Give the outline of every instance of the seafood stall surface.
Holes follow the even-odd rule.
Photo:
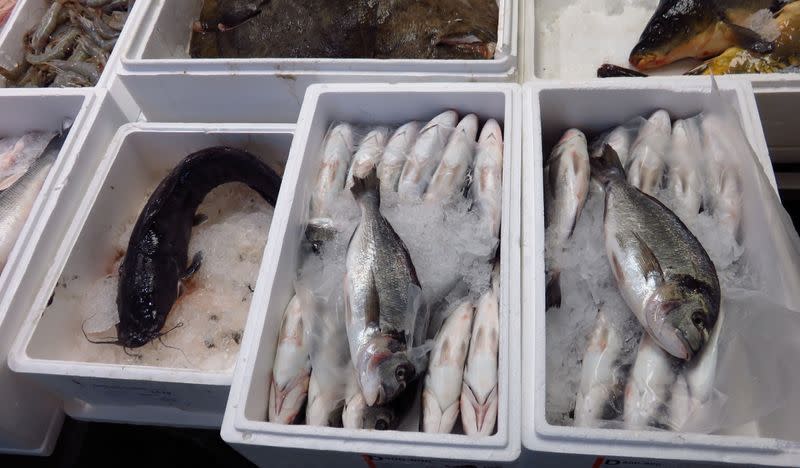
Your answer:
[[[190,49],[193,58],[349,58],[410,59],[493,59],[497,40],[499,11],[497,0],[317,0],[309,1],[287,0],[205,0],[200,18],[192,25],[193,31]]]

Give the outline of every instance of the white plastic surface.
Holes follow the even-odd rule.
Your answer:
[[[522,461],[536,459],[531,451],[653,459],[663,459],[796,466],[800,457],[800,443],[758,437],[758,427],[752,425],[749,433],[728,436],[680,433],[660,431],[629,431],[613,429],[578,428],[550,425],[545,418],[545,358],[544,239],[542,185],[542,154],[554,144],[565,129],[575,127],[588,131],[599,131],[661,108],[668,110],[673,118],[690,117],[702,111],[703,97],[710,91],[710,78],[619,79],[563,84],[548,82],[525,85],[525,149],[523,165],[523,309],[523,414],[522,433],[524,450]],[[775,182],[758,113],[750,86],[746,81],[721,78],[718,82],[723,94],[739,112],[745,132],[773,186]]]
[[[97,98],[92,90],[61,90],[46,100],[37,97],[34,90],[0,90],[0,136],[15,135],[34,130],[58,131],[66,119],[74,120],[73,128],[48,176],[0,276],[0,397],[5,403],[0,406],[0,453],[47,455],[53,450],[63,419],[61,402],[44,390],[19,376],[12,374],[6,364],[6,359],[15,336],[20,332],[27,310],[14,307],[12,300],[18,289],[25,289],[30,286],[23,280],[30,265],[42,262],[44,257],[37,248],[41,235],[41,227],[49,218],[76,161],[76,149],[83,137],[84,124],[92,122],[95,117],[92,105]]]
[[[596,77],[596,69],[606,61],[617,65],[630,67],[626,60],[659,1],[652,0],[537,0],[526,3],[520,26],[526,32],[525,44],[521,48],[521,55],[524,54],[524,80],[544,79],[585,80]],[[774,73],[770,74],[743,74],[738,76],[750,81],[756,93],[765,91],[796,89],[800,82],[800,75],[796,73]],[[653,72],[657,74],[680,74],[692,67],[688,61]],[[581,10],[573,9],[569,15],[564,15],[564,10],[580,3]]]
[[[23,45],[23,39],[26,33],[37,26],[44,13],[52,2],[52,0],[19,0],[14,10],[4,28],[0,28],[0,66],[12,68],[23,59],[25,52]],[[148,3],[152,0],[138,0],[131,11],[124,27],[110,56],[106,66],[97,84],[101,88],[109,86],[115,75],[119,63],[119,59],[126,44],[133,40],[136,32],[136,25],[147,9]],[[5,79],[0,76],[0,86],[5,87]]]
[[[302,466],[351,466],[369,460],[384,463],[417,463],[436,458],[436,463],[454,463],[467,460],[480,465],[512,461],[519,455],[519,274],[520,114],[519,88],[515,85],[445,84],[406,85],[354,84],[348,85],[317,85],[308,89],[284,177],[284,187],[273,220],[273,226],[255,292],[222,428],[222,438],[261,466],[269,466],[277,454],[287,454],[287,448],[294,448],[292,460],[302,460]],[[368,431],[265,423],[269,371],[272,367],[279,324],[285,307],[289,300],[297,270],[300,243],[307,216],[313,181],[319,166],[319,151],[325,134],[332,120],[396,126],[411,120],[424,120],[446,109],[453,109],[462,114],[474,112],[482,119],[496,118],[504,125],[503,221],[501,235],[501,282],[498,432],[493,436],[477,438],[450,434],[441,435],[391,431]]]
[[[227,397],[233,369],[216,372],[206,372],[190,369],[95,363],[63,360],[63,356],[75,337],[63,337],[64,330],[80,330],[82,315],[68,296],[45,309],[59,277],[94,277],[107,266],[108,259],[114,257],[111,228],[136,214],[146,191],[156,185],[162,174],[190,153],[209,146],[225,144],[248,149],[271,163],[284,164],[292,138],[294,125],[152,124],[147,122],[122,125],[107,148],[94,155],[95,169],[80,173],[86,179],[83,193],[66,200],[60,208],[72,216],[57,227],[65,231],[60,240],[54,239],[54,250],[50,264],[40,265],[42,278],[26,296],[18,298],[31,313],[13,346],[8,365],[15,371],[29,375],[63,398],[79,400],[65,405],[69,414],[80,419],[174,425],[219,426]],[[109,116],[118,121],[126,118],[118,114]]]

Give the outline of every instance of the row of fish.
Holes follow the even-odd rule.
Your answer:
[[[298,0],[204,0],[200,18],[194,23],[190,51],[193,58],[369,58],[392,59],[490,59],[494,57],[497,40],[499,12],[497,0],[334,0],[316,1]]]
[[[662,0],[630,55],[630,63],[640,71],[652,70],[685,59],[704,60],[702,64],[690,70],[687,74],[764,73],[794,70],[800,63],[800,42],[797,34],[800,30],[800,4],[792,0],[735,0],[719,1],[697,0]],[[639,72],[612,65],[605,65],[598,70],[598,76],[645,76]]]
[[[626,428],[639,428],[650,426],[679,429],[693,405],[701,403],[713,382],[713,363],[716,358],[716,339],[720,315],[721,289],[716,265],[687,225],[694,225],[701,213],[714,218],[718,234],[739,242],[742,207],[740,184],[736,169],[726,163],[727,141],[719,121],[708,115],[672,122],[668,113],[660,109],[647,119],[613,129],[588,145],[584,133],[573,128],[565,133],[545,163],[545,196],[547,235],[547,306],[561,307],[559,256],[568,245],[588,197],[604,194],[603,223],[606,257],[621,300],[600,300],[594,327],[588,338],[574,410],[575,425],[598,426],[621,417]],[[634,357],[625,355],[625,342],[637,333],[623,335],[625,314],[613,308],[627,307],[644,332]]]
[[[445,111],[426,124],[411,121],[392,132],[382,126],[368,131],[356,146],[355,129],[349,124],[337,124],[329,130],[322,148],[321,165],[311,197],[309,231],[324,229],[350,239],[345,248],[337,253],[334,239],[306,234],[316,251],[305,260],[332,263],[335,273],[322,275],[319,282],[334,281],[332,297],[326,298],[323,284],[310,284],[310,291],[299,286],[284,313],[269,389],[268,420],[287,424],[305,420],[305,424],[376,430],[397,429],[452,433],[460,418],[464,434],[489,435],[494,429],[497,416],[498,389],[497,372],[499,341],[499,264],[495,263],[494,270],[482,291],[459,291],[453,300],[432,302],[429,287],[421,281],[408,247],[382,212],[381,198],[419,206],[441,206],[470,200],[478,229],[497,241],[500,231],[503,154],[502,131],[496,120],[487,121],[479,135],[479,118],[472,113],[459,120],[457,112]],[[349,197],[355,198],[360,216],[353,231],[335,214]],[[299,414],[307,399],[305,415]]]
[[[80,87],[93,86],[97,83],[128,17],[135,0],[53,0],[36,27],[24,36],[22,47],[24,51],[22,60],[10,69],[0,67],[0,73],[6,80],[6,87]]]

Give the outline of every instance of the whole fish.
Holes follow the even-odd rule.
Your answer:
[[[0,193],[0,253],[0,272],[4,268],[15,243],[21,232],[46,179],[69,132],[65,130],[60,134],[52,139],[42,153],[31,165],[26,172],[8,187]]]
[[[629,183],[648,195],[655,195],[661,185],[666,168],[665,161],[665,155],[671,136],[671,123],[669,114],[663,110],[658,110],[649,119],[642,124],[637,137],[630,149],[630,159],[626,167]]]
[[[623,340],[614,324],[610,320],[604,306],[598,312],[594,327],[588,341],[587,348],[583,356],[581,371],[581,379],[576,401],[575,413],[575,425],[579,427],[591,427],[596,426],[598,421],[605,419],[615,419],[616,415],[620,413],[621,401],[624,385],[624,371],[621,366],[620,359],[623,349]]]
[[[348,123],[341,123],[332,128],[328,133],[323,144],[320,168],[311,198],[310,218],[326,218],[330,216],[330,203],[342,192],[348,172],[353,152],[353,129]]]
[[[730,126],[713,114],[702,119],[701,124],[703,135],[703,147],[706,158],[705,182],[707,203],[709,210],[725,231],[732,239],[739,241],[743,210],[741,181],[737,169],[730,161],[730,156],[738,151],[730,140],[725,137]]]
[[[478,129],[478,117],[474,114],[469,114],[460,121],[445,147],[442,159],[432,178],[424,198],[429,201],[438,200],[446,200],[456,194],[460,193],[466,181],[466,175],[473,162],[475,152],[476,140]]]
[[[606,139],[606,143],[612,147],[616,151],[623,166],[625,166],[629,158],[631,147],[631,132],[624,127],[620,126],[611,131]],[[602,148],[599,149],[602,153]]]
[[[424,304],[417,274],[406,246],[380,211],[380,197],[379,182],[375,168],[364,178],[355,178],[351,191],[361,210],[361,219],[351,238],[346,255],[345,302],[347,333],[352,358],[366,403],[370,406],[391,402],[417,377],[425,370],[427,357],[418,355],[411,348],[420,344],[424,336],[414,336],[422,322],[427,323],[427,309]]]
[[[649,335],[644,334],[640,342],[636,357],[625,392],[624,409],[623,418],[625,427],[629,429],[642,429],[649,426],[663,426],[667,418],[667,406],[670,400],[672,388],[678,376],[679,369],[676,360],[655,343]]]
[[[497,418],[498,398],[499,309],[499,264],[496,264],[492,274],[492,284],[490,289],[482,295],[478,302],[473,323],[469,351],[465,367],[460,401],[461,419],[465,434],[473,436],[486,436],[493,432]]]
[[[353,159],[347,178],[345,189],[349,190],[352,186],[355,177],[364,178],[369,174],[372,169],[378,166],[382,154],[388,137],[388,129],[383,127],[378,127],[367,134],[361,141]]]
[[[422,128],[403,168],[398,184],[398,191],[402,196],[412,199],[420,199],[424,193],[442,157],[442,153],[450,135],[458,120],[458,114],[450,109],[436,116]]]
[[[499,238],[502,215],[503,149],[503,134],[499,124],[493,118],[485,123],[480,135],[475,159],[474,178],[472,188],[472,195],[484,229],[494,237]]]
[[[587,198],[590,178],[589,159],[586,137],[582,132],[576,129],[569,129],[562,137],[545,162],[544,171],[544,188],[545,224],[547,228],[548,252],[554,254],[560,252],[566,241],[571,236]],[[561,305],[560,269],[548,258],[546,295],[548,308]]]
[[[399,423],[399,417],[395,410],[394,405],[390,404],[377,405],[373,406],[367,405],[366,401],[361,391],[355,372],[350,372],[352,376],[348,383],[347,390],[347,397],[343,408],[342,417],[343,428],[350,429],[388,430],[396,428]]]
[[[703,349],[718,318],[720,305],[720,286],[715,267],[704,248],[678,217],[657,200],[634,187],[626,181],[624,171],[613,149],[607,144],[602,156],[591,160],[592,174],[605,188],[604,225],[606,252],[621,294],[642,325],[661,347],[677,358],[689,360]]]
[[[382,157],[378,166],[378,177],[381,182],[381,190],[385,192],[396,192],[398,188],[398,184],[402,171],[407,159],[415,144],[420,130],[420,122],[413,121],[405,124],[397,129],[387,143]]]
[[[702,138],[699,127],[694,120],[678,120],[673,127],[670,154],[668,158],[669,168],[667,179],[667,190],[674,201],[675,213],[684,221],[691,219],[699,213],[702,207],[704,183],[700,163],[703,157],[702,150]]]
[[[455,306],[437,334],[431,355],[422,395],[423,415],[423,431],[433,433],[450,433],[459,415],[459,409],[465,363],[470,343],[474,306],[470,300],[464,300]]]
[[[783,2],[772,0],[661,0],[653,16],[646,26],[637,44],[632,51],[629,58],[631,64],[640,69],[654,69],[685,58],[705,59],[719,54],[731,47],[737,45],[760,53],[769,52],[773,46],[753,31],[742,26],[751,15],[763,9],[774,9]]]
[[[130,348],[139,347],[162,335],[161,330],[177,297],[181,280],[190,277],[200,266],[202,255],[198,252],[188,267],[188,246],[197,208],[209,192],[219,185],[230,182],[242,182],[257,192],[268,204],[275,206],[282,178],[255,156],[245,151],[227,147],[210,147],[187,156],[164,178],[149,198],[132,231],[126,252],[119,269],[119,284],[117,300],[120,321],[117,325],[118,340],[113,342]]]
[[[284,424],[290,424],[294,422],[306,400],[309,389],[309,377],[311,370],[308,341],[304,332],[303,305],[296,294],[290,301],[285,310],[280,329],[272,373],[269,396],[268,409],[269,421]]]

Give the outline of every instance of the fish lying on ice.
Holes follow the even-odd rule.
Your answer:
[[[653,196],[661,186],[666,167],[665,162],[665,155],[671,136],[671,123],[669,114],[663,110],[659,110],[643,123],[635,140],[630,149],[629,161],[626,167],[628,180],[630,184],[647,194]]]
[[[485,123],[480,135],[475,159],[474,178],[472,188],[472,195],[481,220],[482,228],[494,237],[499,238],[502,215],[503,150],[503,133],[497,121],[490,119]]]
[[[702,178],[702,172],[699,162],[702,157],[702,137],[697,123],[693,120],[679,120],[674,123],[673,127],[669,159],[669,168],[667,178],[667,189],[674,201],[675,212],[683,221],[687,221],[698,214],[702,208],[704,182]]]
[[[724,121],[715,115],[710,115],[702,118],[701,125],[703,133],[703,147],[706,157],[705,186],[707,206],[709,210],[731,238],[738,242],[740,238],[743,209],[741,179],[737,169],[730,161],[730,154],[737,152],[737,148],[733,147],[731,142],[725,138],[728,126]]]
[[[435,117],[422,128],[403,168],[398,184],[398,191],[401,196],[412,199],[421,199],[442,157],[443,150],[453,129],[457,125],[458,115],[455,111],[445,111]]]
[[[366,177],[372,169],[378,166],[388,138],[388,129],[383,127],[379,127],[372,130],[360,141],[359,146],[353,158],[352,163],[347,178],[345,189],[349,190],[352,186],[355,177],[362,178]]]
[[[304,332],[303,313],[301,300],[295,295],[290,301],[285,310],[280,329],[272,373],[268,405],[268,415],[269,421],[283,424],[290,424],[295,421],[307,397],[309,385],[310,365],[308,340]]]
[[[604,231],[607,257],[623,298],[645,329],[661,347],[677,358],[690,360],[703,349],[718,318],[720,306],[720,286],[715,267],[704,248],[678,217],[657,200],[629,184],[616,154],[610,146],[606,145],[602,157],[591,159],[592,174],[605,188]]]
[[[446,200],[456,194],[460,193],[466,181],[466,175],[473,162],[478,128],[478,117],[474,114],[469,114],[461,120],[452,134],[444,151],[441,161],[432,178],[425,195],[425,200]]]
[[[347,390],[347,395],[342,414],[343,428],[352,429],[387,430],[396,428],[399,423],[399,416],[395,410],[395,406],[391,404],[376,405],[372,406],[367,404],[365,399],[361,391],[359,381],[355,371],[351,371],[351,377],[348,381]]]
[[[460,403],[462,425],[465,433],[472,436],[489,435],[493,432],[497,418],[498,400],[498,374],[499,328],[499,296],[500,292],[499,275],[499,264],[496,264],[493,271],[491,288],[481,296],[476,308],[463,380]]]
[[[405,244],[381,213],[379,182],[375,168],[364,178],[355,178],[351,191],[361,210],[361,219],[350,241],[346,255],[345,304],[347,331],[351,354],[365,401],[370,406],[390,402],[424,371],[427,365],[427,356],[411,348],[420,344],[424,336],[415,336],[422,323],[427,326],[427,308],[424,303],[417,274]]]
[[[458,418],[465,362],[470,343],[474,306],[470,300],[464,300],[455,306],[437,334],[431,355],[422,395],[423,413],[423,431],[434,433],[450,433]]]
[[[671,390],[678,376],[678,361],[657,345],[649,335],[644,334],[640,342],[635,360],[625,392],[623,419],[625,427],[629,429],[642,429],[649,426],[659,426],[664,424],[667,416],[667,406],[670,400]]]
[[[310,219],[329,218],[330,205],[335,197],[342,192],[348,172],[353,152],[353,130],[349,124],[343,123],[337,125],[329,131],[324,142],[319,172],[314,187],[311,198]]]
[[[416,142],[420,129],[420,122],[413,121],[405,124],[397,129],[387,143],[382,157],[378,167],[378,176],[381,182],[381,190],[385,192],[396,192],[398,188],[398,183],[405,163]]]

